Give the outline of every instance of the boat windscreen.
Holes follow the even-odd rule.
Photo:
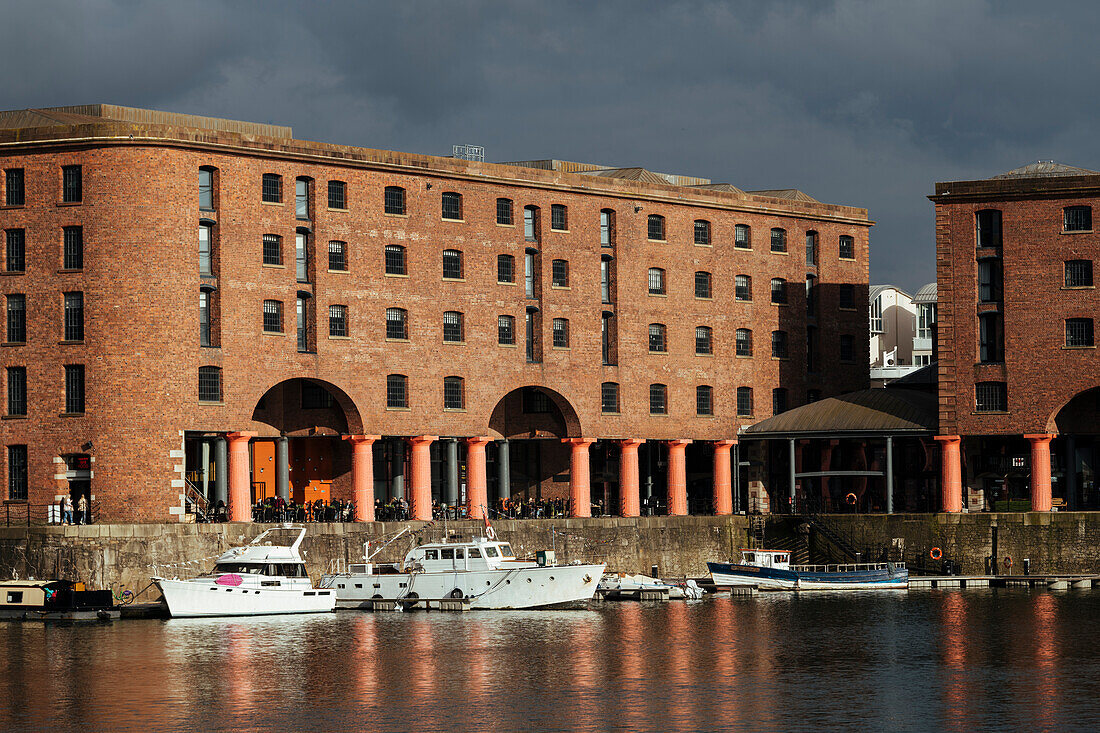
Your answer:
[[[485,551],[486,557],[490,558],[494,558],[498,557],[498,553],[496,548],[491,546],[486,546]]]
[[[500,547],[501,556],[505,558],[515,557],[515,556],[509,544],[501,544]]]
[[[226,573],[245,574],[260,575],[264,574],[265,565],[257,563],[217,563],[214,569],[214,573]]]

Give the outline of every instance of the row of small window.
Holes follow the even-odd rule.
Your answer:
[[[1002,223],[1002,211],[994,209],[989,209],[975,212],[975,226],[976,244],[978,248],[1001,248],[1003,244]],[[1092,225],[1091,206],[1077,205],[1063,208],[1062,232],[1086,231],[1092,231]]]
[[[84,340],[84,297],[82,292],[65,292],[63,296],[63,339],[68,342],[79,342]],[[25,294],[8,294],[6,298],[6,343],[12,344],[25,343],[27,339],[27,300]]]
[[[15,366],[6,368],[7,386],[7,417],[25,417],[28,413],[28,387],[27,368],[23,366]],[[85,366],[77,365],[64,365],[64,400],[63,405],[64,413],[71,415],[83,414],[85,410]]]
[[[82,203],[82,167],[78,165],[61,166],[61,202],[66,203]],[[26,202],[25,174],[23,168],[10,168],[5,170],[5,194],[4,198],[6,206],[24,206]]]
[[[70,226],[62,228],[61,254],[61,264],[63,270],[79,270],[84,268],[84,247],[83,228],[79,226]],[[21,273],[26,271],[26,233],[24,229],[5,229],[5,256],[4,271],[11,273]]]
[[[1004,359],[1004,323],[1002,314],[994,312],[979,314],[979,362],[984,363],[1002,363]],[[1072,318],[1064,320],[1064,347],[1069,348],[1091,348],[1095,346],[1094,331],[1094,321],[1090,318]]]

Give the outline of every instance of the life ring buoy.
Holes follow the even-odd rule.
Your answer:
[[[858,498],[853,492],[849,492],[845,497],[845,502],[850,505],[855,505],[858,499]]]
[[[1004,559],[1004,564],[1006,568],[1011,568],[1013,565],[1013,561],[1011,557],[1006,555]]]
[[[938,547],[933,547],[930,551],[929,555],[932,560],[940,560],[942,557],[942,550]]]

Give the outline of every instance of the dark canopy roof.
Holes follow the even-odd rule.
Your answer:
[[[764,438],[851,435],[933,434],[938,426],[938,400],[936,395],[908,389],[867,389],[821,400],[788,411],[754,424],[742,432],[742,436]]]

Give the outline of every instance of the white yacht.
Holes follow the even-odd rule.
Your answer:
[[[465,599],[471,609],[517,609],[566,606],[586,602],[592,598],[605,568],[604,564],[556,565],[554,551],[540,551],[535,561],[517,559],[509,543],[495,540],[490,527],[488,537],[423,544],[410,550],[400,564],[371,563],[370,542],[366,545],[363,564],[350,564],[348,573],[324,575],[320,587],[334,590],[339,608],[372,608],[377,601],[391,601],[403,608],[436,607],[445,599]]]
[[[154,577],[154,581],[160,590],[173,617],[231,616],[332,612],[337,598],[332,591],[313,587],[298,550],[306,532],[304,527],[288,525],[264,531],[247,546],[232,548],[218,557],[213,570],[208,574],[185,580]],[[262,541],[272,533],[282,530],[298,530],[298,536],[289,546]]]

